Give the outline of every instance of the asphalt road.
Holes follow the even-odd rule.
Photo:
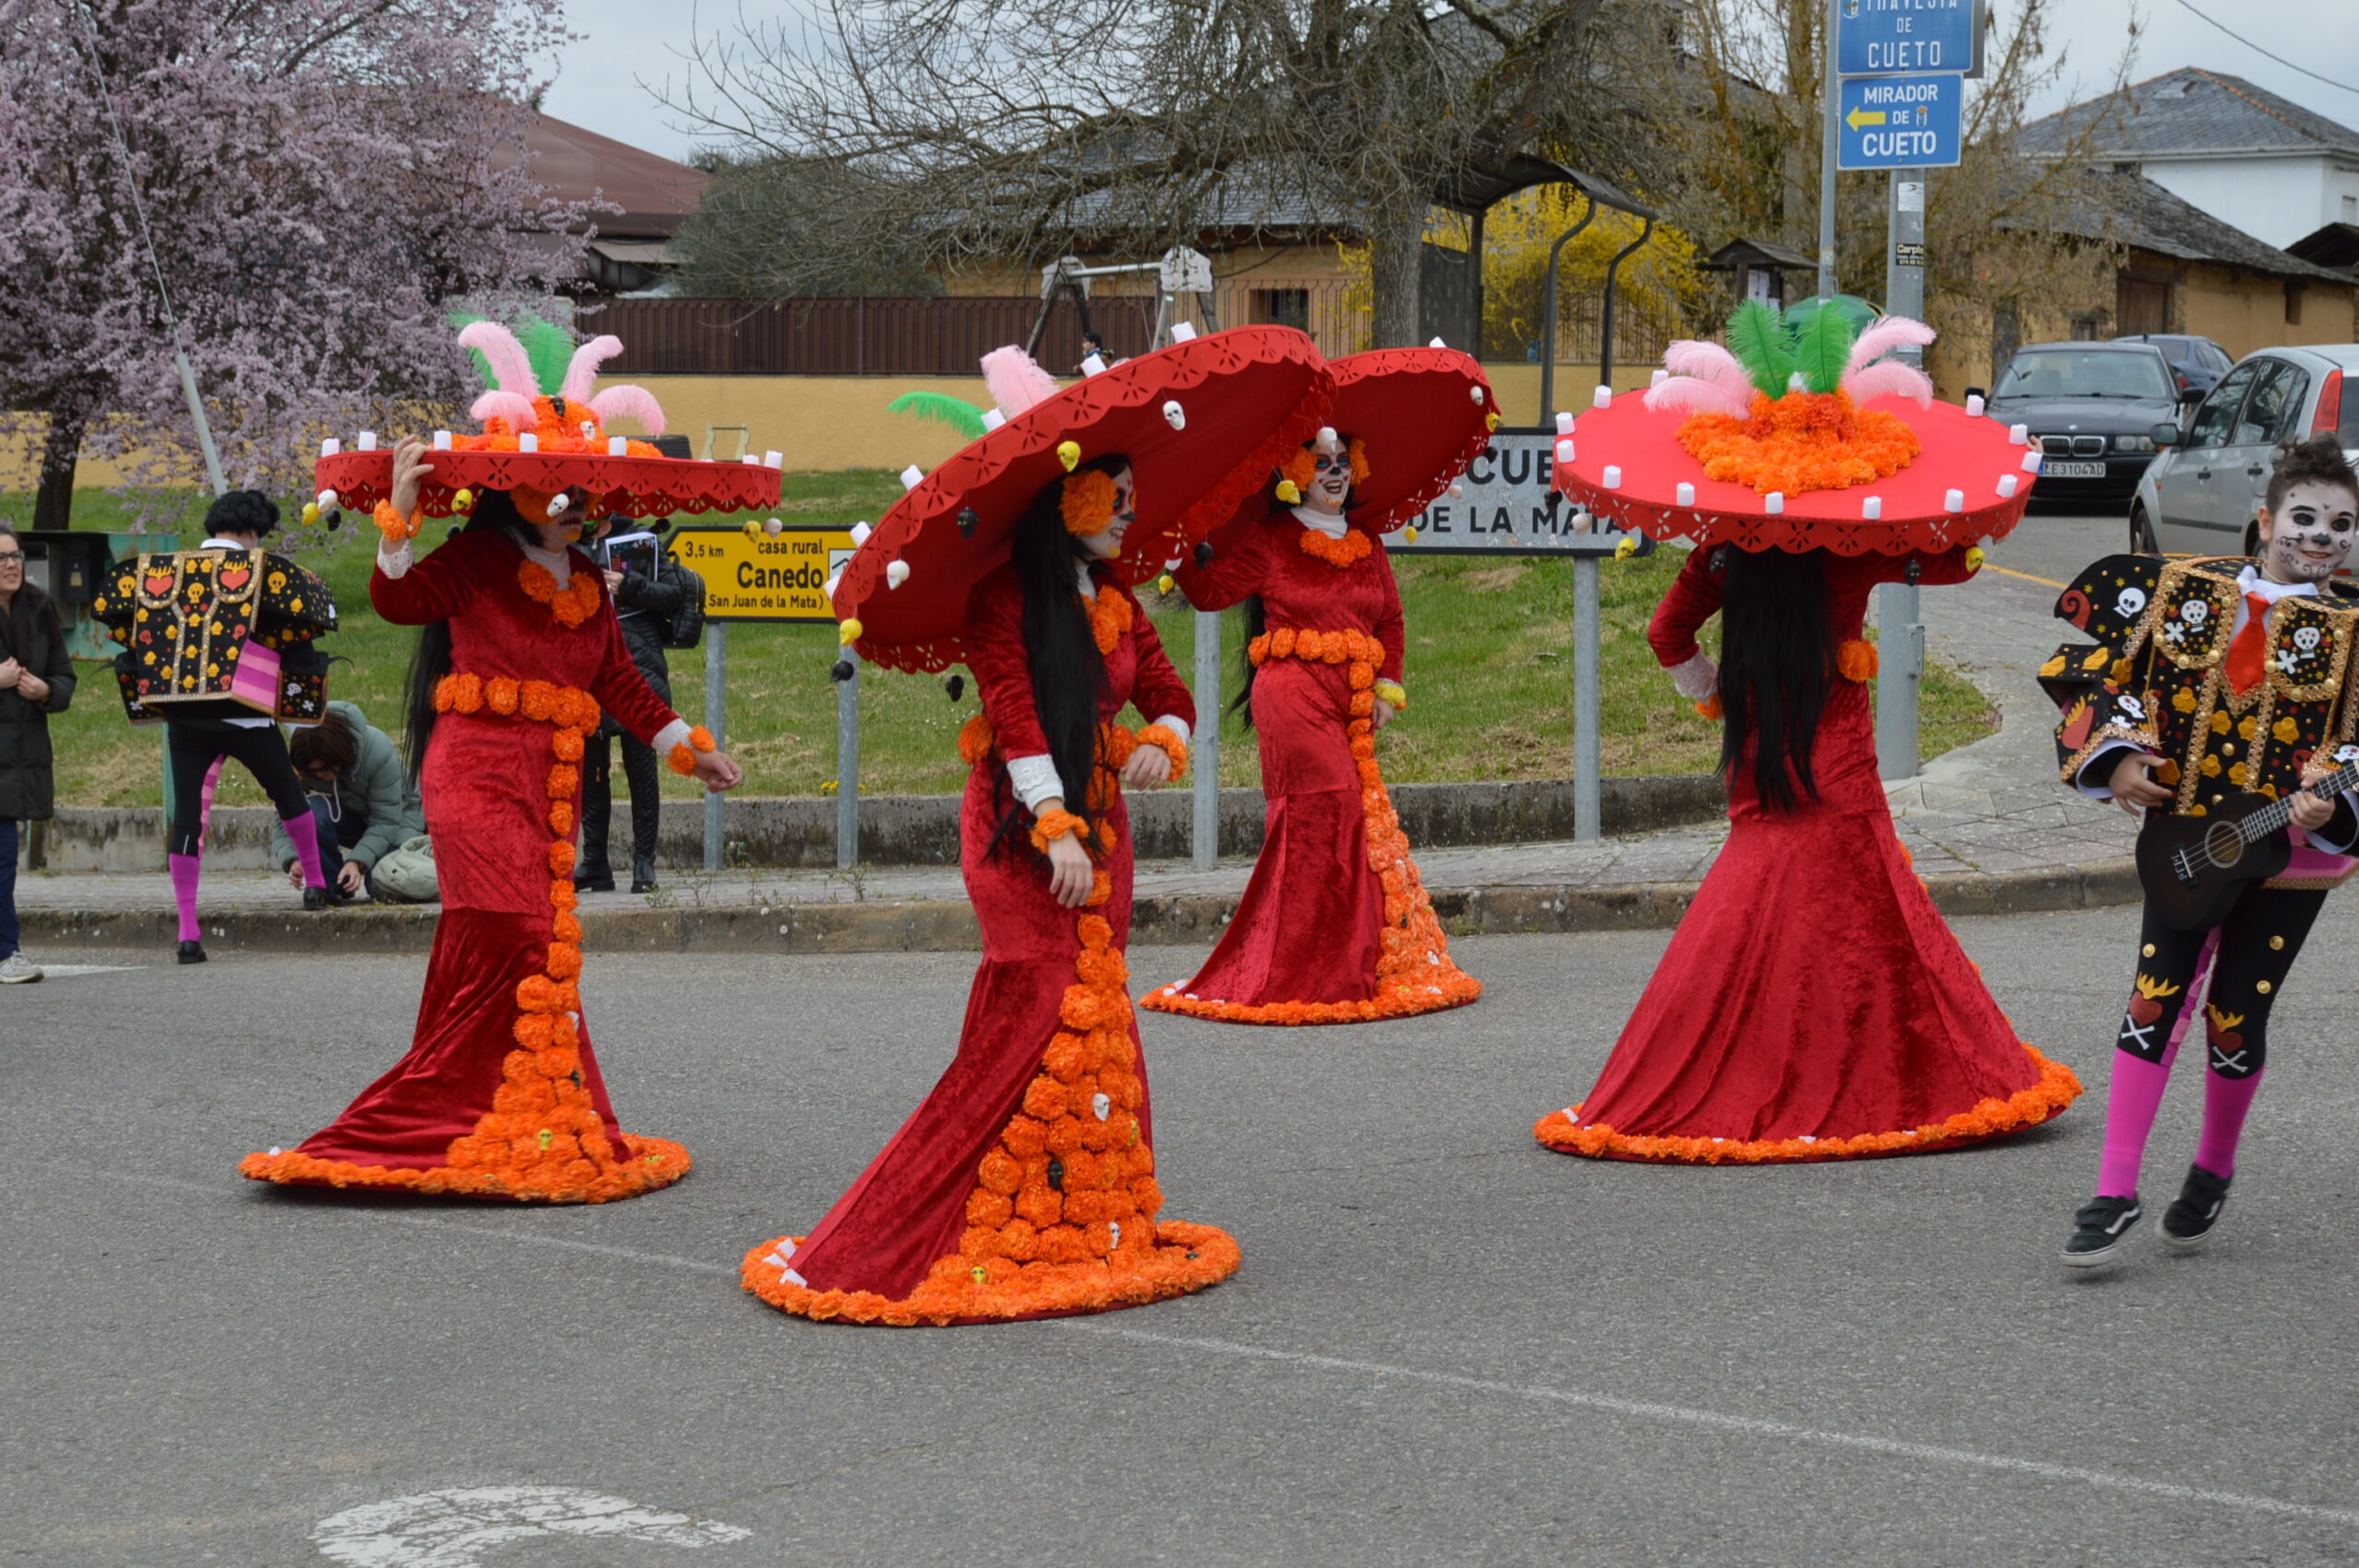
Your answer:
[[[2326,1564],[2359,1556],[2359,1339],[2349,1332],[2359,1274],[2359,1100],[2341,968],[2359,937],[2359,897],[2332,904],[2277,1013],[2279,1043],[2221,1240],[2206,1256],[2166,1257],[2148,1232],[2114,1276],[2068,1279],[2055,1257],[2097,1163],[2104,1060],[2129,968],[2132,910],[1964,922],[1960,933],[2024,1034],[2096,1086],[2062,1121],[2005,1143],[1935,1156],[1748,1171],[1596,1164],[1539,1149],[1529,1124],[1584,1092],[1663,947],[1664,932],[1468,940],[1459,954],[1491,989],[1476,1007],[1423,1021],[1292,1033],[1146,1017],[1168,1215],[1226,1225],[1245,1248],[1244,1271],[1201,1296],[1090,1319],[940,1331],[821,1327],[781,1316],[737,1291],[742,1249],[816,1218],[927,1088],[950,1052],[972,959],[956,954],[822,959],[593,955],[584,985],[626,1124],[687,1141],[699,1165],[678,1188],[605,1209],[529,1210],[263,1190],[235,1177],[238,1156],[314,1129],[405,1047],[423,960],[241,957],[59,977],[0,994],[0,1166],[17,1197],[0,1222],[0,1562],[48,1565],[511,1564],[1036,1563],[2069,1564]],[[2166,1200],[2190,1152],[2200,1089],[2189,1069],[2165,1106],[2147,1181]],[[1195,953],[1134,953],[1141,985],[1184,972]],[[500,1491],[578,1488],[606,1505]]]

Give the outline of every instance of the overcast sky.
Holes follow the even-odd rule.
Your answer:
[[[2276,63],[2208,24],[2174,0],[2057,0],[2052,39],[2066,57],[2066,77],[2037,109],[2050,111],[2106,84],[2127,43],[2133,11],[2141,20],[2134,76],[2142,78],[2191,64],[2237,76],[2338,122],[2359,128],[2359,27],[2352,26],[2351,0],[2192,0],[2193,5],[2261,47],[2351,88],[2331,87]],[[568,48],[544,107],[552,115],[667,156],[686,157],[697,139],[660,106],[651,88],[681,88],[695,68],[678,58],[696,40],[698,20],[708,37],[735,22],[733,5],[687,6],[672,0],[565,0],[567,21],[585,38]],[[741,0],[745,17],[757,22],[795,16],[797,7],[781,0]],[[2014,0],[1990,0],[2002,12]]]

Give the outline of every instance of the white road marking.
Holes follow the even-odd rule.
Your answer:
[[[1360,1375],[1405,1379],[1474,1392],[1582,1408],[1643,1420],[1684,1424],[1758,1437],[1841,1447],[1911,1459],[2023,1474],[2201,1504],[2359,1527],[2359,1510],[2330,1508],[2259,1495],[2213,1490],[2003,1455],[1819,1429],[1698,1408],[1634,1400],[1582,1391],[1478,1378],[1394,1364],[1360,1361],[1204,1339],[1166,1335],[1070,1318],[1052,1321],[1057,1328],[1150,1344]]]
[[[40,965],[46,978],[71,977],[113,972],[122,972],[147,967],[149,965],[63,965],[43,962]]]
[[[2205,1488],[1992,1453],[1826,1430],[1699,1408],[1635,1400],[1584,1391],[1478,1378],[1433,1370],[1122,1328],[1091,1318],[1051,1319],[1043,1327],[1228,1356],[1414,1381],[1473,1392],[1592,1410],[1637,1419],[1878,1454],[1899,1458],[2013,1473],[2203,1504],[2359,1527],[2359,1510],[2332,1508],[2256,1494]],[[738,1266],[533,1234],[526,1231],[381,1211],[351,1211],[352,1217],[562,1247],[680,1270],[738,1277]],[[222,1187],[182,1179],[80,1167],[81,1174],[122,1182],[221,1196]]]
[[[744,1540],[752,1533],[742,1527],[639,1504],[576,1487],[506,1486],[444,1490],[398,1498],[346,1510],[318,1524],[311,1538],[323,1555],[349,1568],[475,1568],[486,1551],[509,1542],[543,1537],[598,1537],[696,1549]]]

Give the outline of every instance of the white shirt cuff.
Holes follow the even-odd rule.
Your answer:
[[[1153,720],[1152,725],[1159,725],[1171,731],[1184,745],[1190,743],[1191,739],[1191,726],[1186,720],[1176,716],[1168,715]]]
[[[1012,788],[1027,810],[1037,811],[1039,803],[1047,800],[1063,798],[1065,791],[1051,756],[1040,755],[1009,758],[1006,765]]]
[[[1689,701],[1701,702],[1710,697],[1718,689],[1717,666],[1708,655],[1700,650],[1691,658],[1668,671],[1677,691]]]
[[[2115,798],[2108,784],[2091,784],[2086,782],[2099,760],[2120,751],[2141,751],[2139,747],[2128,742],[2118,741],[2102,747],[2089,755],[2075,774],[2074,786],[2081,794],[2094,801],[2109,802]],[[2098,777],[2110,778],[2108,769],[2098,773]]]
[[[676,717],[654,736],[650,744],[659,759],[668,759],[673,747],[687,743],[691,727],[685,719]]]
[[[378,569],[388,579],[398,579],[405,575],[413,564],[414,558],[410,542],[405,540],[397,545],[391,545],[383,542],[381,536],[376,558]]]

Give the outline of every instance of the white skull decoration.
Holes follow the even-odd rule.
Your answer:
[[[2143,611],[2147,603],[2147,595],[2142,589],[2133,586],[2121,588],[2117,599],[2115,607],[2118,615],[2125,619],[2133,618]]]
[[[2208,618],[2211,606],[2207,601],[2201,599],[2192,599],[2181,605],[2180,615],[2190,626],[2201,627]]]
[[[2320,641],[2321,634],[2319,627],[2312,626],[2305,626],[2296,628],[2293,634],[2293,641],[2296,649],[2305,653],[2315,652]]]
[[[2116,699],[2116,708],[2133,722],[2142,722],[2145,717],[2142,702],[2134,696],[2124,694]]]

